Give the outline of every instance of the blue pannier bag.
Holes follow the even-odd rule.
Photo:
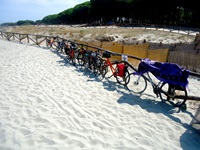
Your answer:
[[[147,58],[141,61],[138,68],[138,72],[136,73],[142,74],[147,72],[151,72],[155,77],[161,81],[162,81],[169,84],[179,86],[186,87],[188,84],[188,78],[190,73],[189,71],[182,68],[178,65],[173,63],[164,62],[166,63],[161,62],[153,61]]]

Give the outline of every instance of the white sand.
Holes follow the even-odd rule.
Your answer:
[[[146,150],[199,150],[200,144],[200,138],[196,133],[191,131],[189,125],[195,112],[194,106],[189,104],[187,111],[183,112],[172,106],[161,102],[152,92],[150,86],[142,96],[135,95],[129,92],[119,85],[114,82],[114,79],[105,80],[101,81],[89,72],[84,72],[79,66],[75,67],[69,64],[65,60],[63,56],[46,49],[0,40],[0,150],[75,150],[82,149],[86,150],[91,149],[97,150],[102,149],[108,150],[112,149],[125,150],[129,149]],[[190,79],[190,94],[198,95],[200,88],[200,80],[194,79]]]

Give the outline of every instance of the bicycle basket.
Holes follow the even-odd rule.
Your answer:
[[[102,57],[107,58],[111,58],[111,57],[110,53],[106,52],[105,51],[102,55]]]

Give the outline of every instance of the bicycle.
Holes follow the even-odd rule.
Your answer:
[[[95,75],[97,75],[98,69],[100,65],[99,60],[98,62],[99,58],[98,60],[99,56],[99,52],[95,51],[96,52],[89,50],[87,50],[83,48],[82,47],[78,53],[77,58],[78,62],[81,67],[85,67],[85,69],[90,70],[92,70]]]
[[[63,39],[62,40],[57,42],[58,44],[57,51],[59,52],[60,51],[63,55],[64,53],[64,51],[65,53],[68,48],[69,50],[69,45],[65,43],[67,42]]]
[[[163,103],[164,102],[168,101],[172,103],[175,107],[181,107],[186,108],[186,104],[185,103],[187,99],[187,92],[186,88],[187,82],[186,80],[184,84],[181,84],[181,82],[178,82],[178,77],[175,76],[171,78],[175,78],[171,81],[169,76],[168,78],[167,75],[163,75],[163,76],[159,74],[158,70],[155,70],[156,67],[162,67],[167,70],[165,72],[169,71],[170,67],[169,69],[163,67],[163,63],[159,63],[157,62],[155,63],[156,65],[149,69],[147,68],[150,62],[149,61],[146,65],[145,62],[147,60],[142,60],[139,66],[138,70],[134,68],[134,72],[129,74],[129,77],[127,77],[126,84],[127,89],[137,94],[141,94],[142,93],[146,90],[147,86],[147,81],[148,81],[153,89],[153,91],[156,95],[158,98],[159,96]],[[189,72],[185,70],[183,70],[183,77],[185,80],[189,76]],[[153,82],[153,80],[151,76],[150,77],[150,73],[156,77],[159,81],[157,84]],[[177,65],[173,64],[171,65],[176,68],[177,70]],[[165,66],[169,66],[167,63]]]
[[[57,49],[59,45],[57,39],[56,41],[57,37],[52,37],[51,39],[47,39],[46,44],[48,48],[50,48]]]
[[[72,63],[74,66],[76,64],[76,60],[77,58],[78,52],[80,49],[80,47],[79,49],[75,43],[70,43],[70,45],[69,43],[67,47],[65,47],[65,52],[68,58],[68,61]]]
[[[121,84],[122,85],[126,85],[126,82],[128,82],[130,76],[128,75],[130,74],[128,70],[128,66],[125,61],[118,61],[112,62],[110,61],[111,55],[111,53],[107,51],[106,51],[102,54],[102,58],[106,58],[105,59],[101,59],[101,64],[99,68],[100,76],[102,79],[105,78],[105,77],[108,72],[108,67],[111,71],[111,76],[107,77],[110,78],[113,76],[116,78],[117,83]]]
[[[98,51],[94,51],[96,52],[92,52],[89,59],[89,63],[91,67],[89,68],[92,68],[94,75],[98,76],[98,74],[99,76],[101,72],[100,71],[103,60],[100,52]]]

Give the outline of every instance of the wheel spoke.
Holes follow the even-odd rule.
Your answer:
[[[130,73],[128,77],[127,75],[126,82],[126,86],[128,89],[129,90],[132,92],[140,94],[145,91],[147,87],[147,83],[146,79],[142,76],[135,74],[131,73],[131,75]]]

